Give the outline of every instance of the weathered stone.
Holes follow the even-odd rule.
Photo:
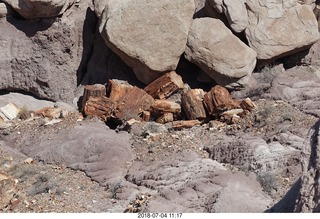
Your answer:
[[[165,0],[161,1],[155,0],[125,0],[123,1],[106,1],[106,8],[103,12],[100,19],[100,30],[103,37],[109,47],[123,59],[126,64],[132,67],[138,79],[146,84],[148,84],[164,73],[175,70],[178,64],[181,55],[184,51],[187,39],[189,29],[195,9],[195,5],[193,0],[181,0],[173,1]]]
[[[7,174],[3,172],[0,172],[0,210],[1,210],[9,205],[10,205],[11,201],[14,197],[15,193],[17,192],[16,185],[16,184],[12,177]]]
[[[7,4],[0,1],[0,18],[5,17],[12,14],[13,12],[11,7]]]
[[[200,18],[194,20],[189,33],[185,56],[188,60],[196,64],[208,75],[219,84],[224,86],[232,83],[251,73],[255,67],[256,61],[256,53],[250,48],[242,42],[219,20],[211,18]]]
[[[74,2],[74,0],[2,0],[8,4],[17,12],[23,17],[27,19],[46,18],[50,17],[54,17],[63,14]]]
[[[245,31],[250,47],[256,51],[258,59],[269,59],[295,53],[316,42],[319,37],[318,28],[318,24],[314,14],[313,14],[311,5],[303,5],[297,4],[297,1],[286,0],[278,1],[272,1],[262,0],[258,1],[254,0],[247,0],[246,3],[248,11],[249,24]]]
[[[64,13],[60,18],[51,18],[36,20],[25,20],[14,17],[7,17],[7,19],[0,19],[0,67],[0,89],[11,91],[17,90],[27,92],[41,98],[57,101],[63,101],[71,103],[75,96],[75,91],[79,81],[81,81],[82,74],[86,72],[86,61],[90,54],[93,38],[93,28],[95,25],[96,17],[92,11],[87,9],[91,5],[91,0],[80,0],[78,7],[72,7],[68,13]]]
[[[248,25],[248,19],[247,10],[245,6],[245,0],[240,0],[236,1],[232,0],[208,0],[213,7],[220,13],[224,13],[224,14],[227,18],[229,23],[232,30],[238,33],[239,33],[245,30]]]

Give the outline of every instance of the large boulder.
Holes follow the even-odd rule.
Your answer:
[[[185,54],[186,59],[196,64],[208,75],[219,84],[225,86],[235,82],[244,77],[251,74],[256,65],[256,52],[250,48],[236,37],[224,24],[222,21],[212,18],[200,18],[194,20],[191,26],[188,38]]]
[[[2,0],[7,3],[17,12],[23,17],[27,19],[46,18],[50,17],[54,17],[62,14],[73,4],[75,0]]]
[[[169,71],[175,70],[178,64],[180,57],[184,53],[188,32],[191,24],[195,9],[195,5],[194,0],[175,0],[177,1],[164,0],[160,1],[156,0],[133,0],[115,1],[111,0],[106,2],[105,10],[103,10],[103,3],[96,1],[97,14],[100,15],[100,31],[107,45],[117,54],[133,69],[138,79],[146,84],[151,82],[162,74]]]
[[[248,11],[249,24],[245,31],[250,47],[256,51],[258,59],[269,59],[293,53],[303,49],[308,46],[310,46],[317,41],[319,37],[318,24],[314,14],[313,13],[311,5],[299,5],[296,1],[284,0],[275,2],[273,1],[262,0],[258,1],[254,0],[247,0],[246,3]]]

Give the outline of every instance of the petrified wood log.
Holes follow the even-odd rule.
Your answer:
[[[181,106],[177,103],[173,101],[169,100],[155,100],[155,101],[151,107],[151,110],[156,114],[160,115],[166,113],[171,113],[176,114],[181,112]]]
[[[106,87],[104,85],[100,84],[96,84],[94,85],[86,85],[84,89],[84,93],[82,99],[82,108],[83,110],[86,103],[90,97],[101,97],[106,96]]]
[[[107,84],[107,97],[109,97],[112,101],[117,102],[118,102],[123,99],[126,94],[131,90],[133,89],[133,86],[129,84],[125,81],[118,80],[112,79],[113,80],[109,80]]]
[[[185,113],[187,118],[190,120],[194,120],[199,119],[197,120],[202,120],[206,118],[206,114],[205,109],[203,103],[203,98],[204,94],[202,93],[200,89],[192,89],[183,93],[181,97],[182,107]]]
[[[208,93],[204,95],[204,104],[206,109],[210,116],[220,112],[232,109],[240,108],[240,104],[239,101],[233,99],[227,89],[219,85],[217,85],[211,89]]]
[[[89,97],[89,98],[84,106],[84,114],[87,116],[95,116],[99,118],[104,121],[105,121],[111,117],[112,117],[115,107],[115,105],[113,101],[108,98],[104,96],[100,97]]]
[[[168,97],[173,93],[179,90],[179,89],[183,89],[184,85],[184,84],[180,75],[173,71],[170,72],[165,74],[149,84],[149,85],[144,88],[144,90],[154,98],[157,99],[164,99]]]
[[[178,121],[173,121],[172,123],[172,127],[173,129],[177,129],[190,128],[194,126],[202,124],[201,123],[201,122],[197,120],[182,120]]]
[[[128,91],[122,98],[117,101],[117,106],[115,112],[115,117],[121,120],[128,120],[133,118],[141,121],[143,116],[143,112],[148,110],[153,103],[154,103],[154,99],[147,93],[143,90],[137,87],[132,87],[134,88],[128,89]]]

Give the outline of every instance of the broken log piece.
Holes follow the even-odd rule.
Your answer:
[[[177,103],[173,101],[169,100],[155,100],[155,101],[151,107],[151,109],[155,114],[159,114],[170,113],[177,114],[181,112],[181,108],[180,104]]]
[[[200,91],[199,93],[199,89],[194,89],[186,91],[182,94],[181,101],[182,107],[186,115],[186,117],[190,120],[194,120],[199,119],[197,120],[202,120],[206,118],[206,112],[203,103],[203,98],[204,94],[203,97]]]
[[[204,104],[206,109],[210,116],[220,112],[232,109],[240,108],[240,104],[239,101],[233,99],[227,89],[219,85],[217,85],[211,89],[208,93],[204,95]]]
[[[184,88],[184,84],[182,80],[182,77],[172,70],[171,72],[167,73],[160,77],[155,80],[145,87],[144,90],[154,98],[157,99],[164,99],[168,97],[175,92]]]
[[[252,111],[253,110],[256,108],[257,108],[256,105],[252,102],[250,98],[247,98],[243,100],[240,104],[241,108],[244,110]]]
[[[172,122],[174,120],[174,116],[173,113],[164,113],[163,115],[159,117],[156,121],[158,123],[164,124],[170,122]]]
[[[143,111],[142,114],[142,121],[148,122],[149,120],[150,122],[151,115],[152,114],[148,111]]]
[[[100,84],[96,84],[94,85],[86,85],[84,89],[84,93],[82,99],[82,108],[83,110],[86,103],[90,97],[101,97],[106,96],[106,87],[104,85]]]
[[[133,118],[137,120],[141,121],[143,116],[143,112],[149,110],[150,106],[154,103],[154,99],[147,93],[143,90],[137,87],[133,87],[132,89],[129,89],[127,93],[116,104],[115,117],[121,120],[128,120]]]
[[[102,97],[89,97],[84,107],[84,115],[87,116],[94,116],[99,118],[104,121],[106,121],[111,117],[112,117],[115,107],[115,105],[113,101],[108,98],[104,96],[100,96]]]
[[[201,123],[201,122],[197,120],[181,120],[179,121],[173,121],[172,124],[172,128],[176,130],[182,129],[185,128],[190,128],[194,126],[202,124]]]
[[[133,90],[133,86],[129,84],[125,81],[118,80],[114,79],[110,80],[109,80],[107,84],[107,97],[109,97],[112,101],[117,102],[118,102],[122,99],[123,99],[127,92],[128,93],[132,88]]]

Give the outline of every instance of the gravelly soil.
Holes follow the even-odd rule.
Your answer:
[[[0,211],[5,212],[124,212],[127,205],[133,200],[118,200],[115,192],[108,190],[104,187],[93,181],[82,172],[72,170],[63,166],[43,164],[40,160],[32,163],[23,163],[26,157],[13,155],[10,151],[0,150],[0,170],[7,173],[17,180],[17,192],[15,196],[15,201]],[[174,158],[178,156],[182,156],[182,152],[193,151],[200,155],[204,158],[208,158],[208,153],[203,149],[205,144],[213,140],[211,135],[234,135],[237,133],[251,133],[267,140],[272,138],[281,132],[288,131],[300,137],[305,137],[308,130],[315,122],[317,119],[300,111],[286,103],[280,101],[258,100],[255,104],[259,107],[255,111],[244,117],[236,124],[228,125],[224,123],[216,122],[178,131],[169,130],[165,132],[146,134],[141,135],[137,134],[132,134],[132,148],[135,153],[135,161],[152,161],[159,160],[170,157]],[[74,125],[79,122],[79,114],[71,114],[59,123],[52,125],[44,126],[41,118],[36,120],[15,122],[8,128],[0,130],[0,140],[6,135],[11,134],[22,135],[26,132],[33,132],[35,139],[40,133],[56,132],[70,128]],[[288,183],[281,188],[280,194],[284,194],[293,182]]]

